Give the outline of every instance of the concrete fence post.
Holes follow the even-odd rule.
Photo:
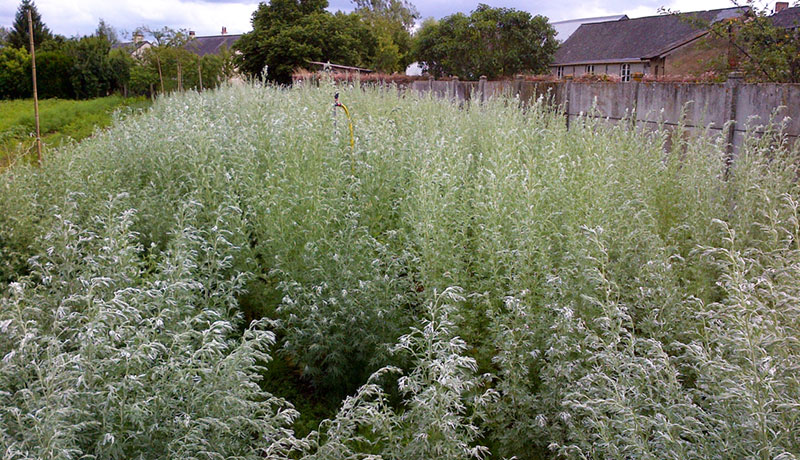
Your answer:
[[[521,92],[522,88],[523,76],[522,74],[517,74],[516,76],[515,74],[514,84],[514,88],[513,90],[516,97],[521,98]]]
[[[736,130],[738,126],[737,119],[737,104],[739,88],[743,80],[743,74],[740,72],[731,72],[725,84],[726,99],[726,109],[727,111],[725,119],[728,120],[729,126],[726,141],[726,176],[734,160],[735,152]]]
[[[458,100],[458,93],[459,79],[457,76],[453,78],[451,82],[452,86],[452,98],[454,101]]]
[[[433,89],[434,77],[431,75],[429,75],[428,78],[428,89],[429,93],[433,98]]]
[[[566,123],[566,127],[569,131],[570,123],[570,96],[571,98],[570,92],[572,83],[571,80],[567,80],[561,84],[563,85],[563,104],[565,113]]]
[[[487,78],[485,75],[481,75],[479,79],[478,88],[478,90],[480,94],[480,102],[482,103],[486,101],[486,86]]]
[[[633,100],[631,106],[631,114],[630,112],[632,128],[635,128],[637,123],[639,102],[640,87],[643,83],[638,81],[634,83],[634,91]]]

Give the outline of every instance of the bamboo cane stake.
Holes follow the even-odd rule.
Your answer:
[[[33,93],[34,103],[35,119],[37,154],[38,162],[40,166],[43,164],[42,147],[41,143],[38,98],[36,69],[35,52],[31,8],[27,8],[27,14],[29,25],[30,51],[31,51],[32,67]]]

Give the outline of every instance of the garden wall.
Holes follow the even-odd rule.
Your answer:
[[[645,82],[614,83],[610,82],[536,82],[520,80],[464,82],[455,79],[448,81],[420,80],[409,83],[410,88],[420,93],[432,92],[438,96],[462,100],[477,98],[484,99],[500,95],[518,95],[523,104],[542,97],[565,110],[568,125],[580,116],[602,117],[612,122],[627,120],[636,125],[675,127],[681,124],[691,131],[708,129],[709,133],[726,134],[730,150],[735,151],[747,130],[761,131],[768,122],[783,123],[786,136],[793,143],[800,135],[800,84],[746,84],[735,78],[731,78],[725,83],[716,84],[696,83]],[[722,128],[731,121],[733,129],[725,133]]]

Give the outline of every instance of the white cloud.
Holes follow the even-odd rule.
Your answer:
[[[251,30],[250,19],[258,5],[258,1],[230,2],[215,3],[200,1],[162,0],[120,0],[112,2],[105,0],[37,0],[35,4],[44,22],[53,32],[67,36],[92,34],[96,28],[100,18],[118,30],[130,32],[142,25],[158,28],[165,26],[175,29],[188,29],[196,31],[198,35],[218,35],[224,25],[230,34],[243,33]],[[4,23],[11,24],[16,8],[4,6],[0,11],[0,24]]]

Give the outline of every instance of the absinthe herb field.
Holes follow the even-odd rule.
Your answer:
[[[456,459],[489,456],[496,458],[794,458],[800,454],[800,242],[797,154],[782,147],[779,133],[749,138],[728,169],[724,145],[708,136],[675,136],[666,151],[667,135],[585,120],[566,130],[562,116],[538,104],[521,111],[512,99],[463,106],[383,89],[349,89],[322,83],[320,88],[234,87],[161,99],[144,115],[127,118],[108,132],[49,158],[42,169],[19,165],[0,174],[0,441],[6,458],[315,458]],[[351,153],[347,121],[331,104],[336,91],[353,113],[357,145]],[[316,405],[334,407],[324,421],[296,410]]]

